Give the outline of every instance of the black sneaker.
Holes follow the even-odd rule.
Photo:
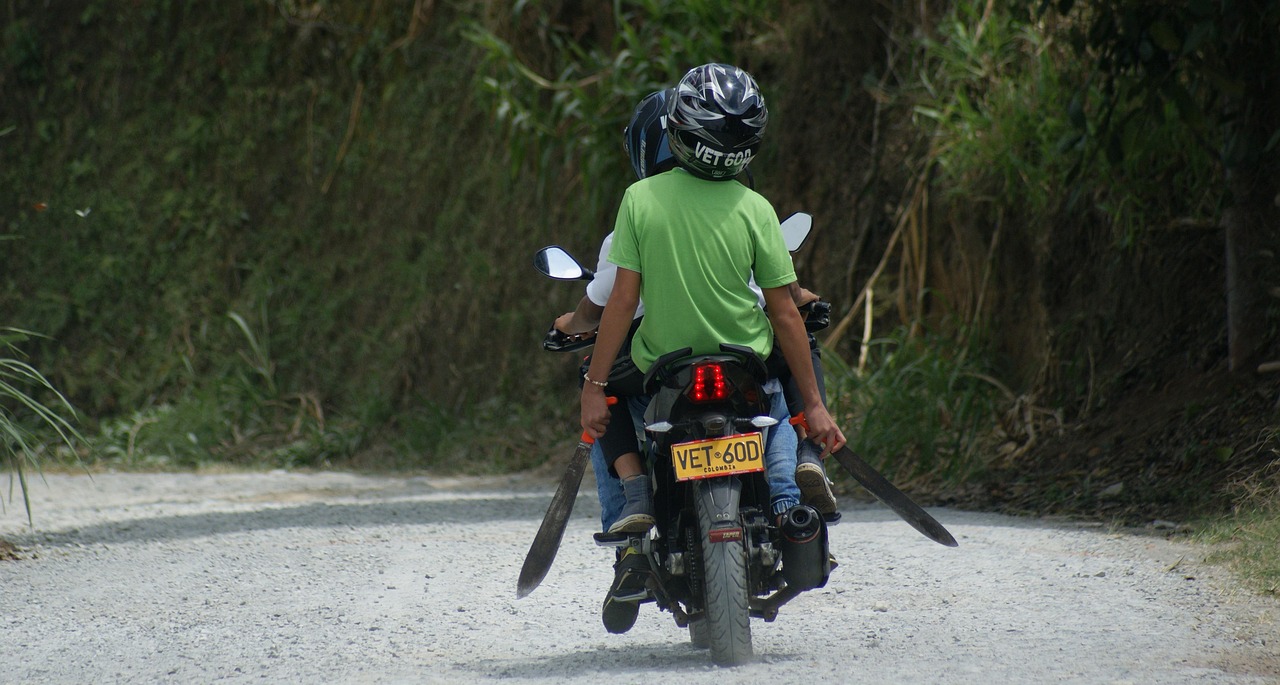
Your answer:
[[[640,601],[648,597],[646,582],[651,569],[648,560],[644,555],[633,548],[626,548],[619,561],[615,563],[615,578],[605,599],[602,609],[602,618],[604,626],[609,633],[618,634],[625,633],[633,627],[638,615]]]
[[[821,458],[822,448],[808,439],[801,440],[797,453],[797,467],[795,475],[796,483],[802,493],[802,502],[812,507],[821,514],[828,515],[836,512],[837,504],[824,470]]]

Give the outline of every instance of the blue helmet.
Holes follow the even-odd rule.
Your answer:
[[[667,114],[667,99],[673,94],[674,88],[653,92],[639,102],[628,125],[624,130],[624,148],[627,152],[633,169],[638,179],[644,179],[675,167],[676,161],[669,146],[666,128]]]

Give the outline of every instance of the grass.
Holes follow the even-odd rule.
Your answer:
[[[1280,546],[1276,545],[1280,538],[1280,497],[1243,513],[1239,513],[1226,520],[1214,522],[1200,533],[1201,540],[1213,544],[1216,548],[1207,558],[1208,562],[1226,565],[1250,587],[1263,594],[1280,598]]]
[[[278,469],[342,469],[383,472],[429,472],[450,475],[491,475],[535,468],[572,448],[576,425],[570,416],[572,395],[565,394],[565,406],[558,409],[546,406],[513,408],[495,399],[474,412],[456,414],[450,407],[425,405],[412,411],[397,412],[395,418],[375,424],[356,417],[328,417],[320,421],[307,399],[281,404],[278,411],[255,412],[242,424],[233,424],[226,409],[208,404],[212,398],[193,398],[174,404],[159,405],[105,422],[86,438],[89,454],[75,464],[94,470],[109,469],[139,472],[200,470],[227,468],[255,470]],[[69,467],[72,463],[54,459],[53,467]]]
[[[74,456],[76,443],[83,439],[72,423],[77,413],[70,404],[39,371],[23,360],[18,344],[36,335],[18,328],[0,327],[0,354],[10,354],[15,356],[0,356],[0,455],[18,482],[29,525],[34,525],[26,475],[29,468],[40,471],[43,456],[51,445],[64,444]],[[57,438],[52,441],[42,439],[41,434],[50,430]]]
[[[85,460],[89,467],[142,471],[202,469],[214,464],[223,464],[246,468],[321,468],[345,461],[361,449],[369,434],[357,421],[323,417],[313,399],[298,396],[290,401],[270,402],[249,410],[235,398],[223,399],[214,394],[192,396],[175,403],[158,405],[103,422],[86,439],[92,450]]]
[[[1201,541],[1212,545],[1215,549],[1206,560],[1227,566],[1249,586],[1260,593],[1274,597],[1280,597],[1280,496],[1280,427],[1263,434],[1263,439],[1273,445],[1271,451],[1277,459],[1263,472],[1254,475],[1240,485],[1241,495],[1233,512],[1225,517],[1203,523],[1196,537]]]
[[[468,475],[482,475],[511,472],[534,468],[553,458],[566,456],[572,449],[578,435],[576,387],[566,383],[561,389],[525,403],[497,398],[484,402],[473,411],[458,415],[440,406],[425,406],[402,417],[401,436],[391,447],[401,457],[390,465],[430,469],[435,472]]]
[[[833,355],[823,356],[834,415],[845,430],[851,449],[892,475],[958,485],[982,473],[987,468],[989,454],[993,453],[987,437],[993,434],[1002,399],[978,357],[965,353],[955,341],[936,337],[912,336],[903,328],[889,337],[872,340],[866,365],[862,370],[846,365]]]

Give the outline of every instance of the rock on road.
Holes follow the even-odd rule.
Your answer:
[[[788,603],[775,623],[752,622],[757,662],[734,669],[713,668],[667,615],[646,604],[633,631],[620,637],[604,633],[598,611],[611,574],[612,551],[590,543],[598,522],[592,486],[586,482],[555,564],[540,589],[517,601],[514,581],[553,487],[542,479],[508,478],[371,477],[341,473],[272,473],[51,475],[31,479],[36,529],[29,529],[19,500],[6,498],[0,534],[19,548],[18,560],[0,562],[0,683],[225,682],[314,683],[472,683],[501,680],[518,683],[902,683],[1259,684],[1280,682],[1280,606],[1239,589],[1221,569],[1201,564],[1202,547],[1093,527],[939,509],[932,512],[961,542],[954,550],[927,541],[881,506],[847,504],[844,521],[831,529],[833,552],[841,563],[826,586]]]

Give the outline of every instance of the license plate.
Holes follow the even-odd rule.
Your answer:
[[[758,432],[676,444],[670,448],[677,481],[759,472],[764,470],[764,454],[762,434]]]

